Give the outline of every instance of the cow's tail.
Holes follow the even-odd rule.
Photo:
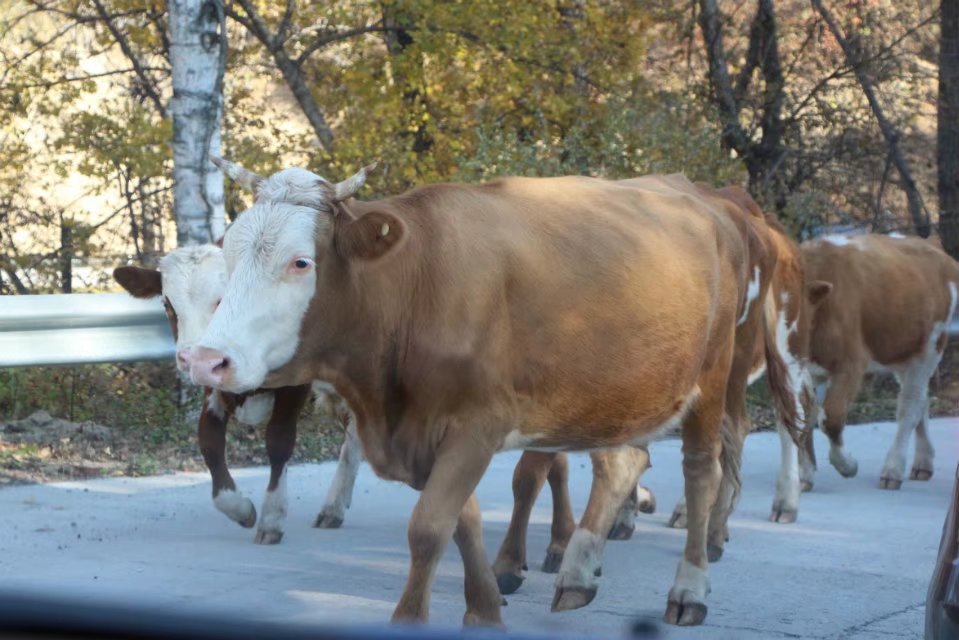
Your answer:
[[[775,307],[772,288],[769,289],[764,317],[764,333],[766,368],[766,373],[774,407],[780,423],[787,431],[792,439],[801,450],[806,447],[805,439],[810,436],[805,428],[804,419],[800,414],[802,410],[801,394],[803,390],[802,380],[793,380],[782,353],[776,336],[778,314]]]

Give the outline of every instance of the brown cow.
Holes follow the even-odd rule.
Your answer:
[[[898,430],[880,475],[880,488],[899,489],[903,481],[909,438],[915,428],[916,448],[910,479],[928,480],[933,472],[933,448],[928,438],[928,383],[941,358],[947,338],[947,327],[956,310],[959,267],[954,260],[924,240],[897,236],[864,235],[855,237],[827,236],[802,244],[808,280],[832,283],[832,293],[815,308],[812,317],[810,355],[817,399],[821,407],[820,426],[830,441],[830,461],[842,476],[853,477],[859,468],[855,459],[844,450],[842,435],[849,406],[855,398],[865,371],[884,370],[894,372],[900,385],[897,413]]]
[[[720,496],[725,507],[714,512],[715,530],[708,546],[710,562],[720,559],[727,536],[726,523],[738,499],[741,483],[739,470],[744,439],[750,428],[745,402],[745,388],[765,371],[768,359],[775,364],[770,376],[774,386],[783,454],[777,490],[770,519],[777,522],[795,522],[800,492],[796,445],[791,434],[803,421],[802,392],[808,346],[808,313],[804,307],[805,298],[801,253],[775,218],[765,216],[746,191],[733,187],[717,190],[705,184],[697,184],[693,195],[713,199],[734,218],[748,212],[755,234],[767,244],[763,251],[753,251],[750,257],[766,255],[766,262],[755,264],[757,276],[750,283],[749,296],[765,301],[754,306],[760,321],[747,323],[747,307],[736,332],[737,350],[726,401],[729,418],[723,425],[723,480]],[[548,470],[554,496],[554,514],[551,540],[542,570],[551,571],[558,569],[573,526],[566,488],[556,486],[566,474],[550,472],[551,454],[526,452],[514,474],[514,512],[510,526],[493,566],[501,593],[512,593],[522,584],[525,567],[525,533],[532,507]],[[595,596],[597,583],[588,577],[599,573],[599,554],[588,554],[563,564],[557,586],[563,587],[564,573],[574,573],[579,588],[573,591],[558,589],[553,605],[554,611],[584,606]],[[596,515],[604,510],[607,497],[603,492],[604,452],[593,452],[594,484],[581,526],[603,537],[607,532],[596,528]],[[632,179],[623,183],[659,192],[689,191],[691,184],[681,175]],[[613,540],[633,531],[634,502],[627,501],[619,513],[617,526],[608,533]],[[669,524],[685,526],[685,502],[681,500]],[[640,461],[641,471],[648,465],[648,458]]]
[[[637,482],[638,446],[673,425],[682,424],[688,527],[686,547],[667,601],[667,622],[699,625],[707,613],[706,534],[722,475],[719,463],[720,433],[738,323],[748,306],[747,322],[762,322],[749,288],[754,272],[750,251],[761,246],[746,215],[736,217],[688,191],[657,192],[592,178],[506,179],[482,185],[433,185],[380,201],[344,203],[365,181],[365,170],[336,186],[303,169],[286,169],[268,178],[240,178],[256,190],[255,204],[234,222],[223,243],[231,279],[200,346],[191,349],[191,374],[196,382],[235,392],[321,380],[331,383],[353,410],[366,458],[377,473],[423,491],[409,523],[410,573],[393,620],[427,620],[433,571],[451,535],[464,558],[467,623],[500,624],[500,596],[483,548],[479,508],[473,492],[494,453],[509,448],[609,449],[611,508],[602,516],[610,522]],[[603,540],[580,528],[569,541],[581,554],[601,550]]]

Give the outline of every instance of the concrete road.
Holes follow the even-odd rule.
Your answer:
[[[345,526],[339,530],[315,530],[310,527],[335,468],[332,464],[294,466],[289,472],[291,503],[286,536],[278,547],[255,546],[252,531],[241,529],[212,508],[206,474],[179,474],[137,479],[113,479],[0,489],[0,587],[147,603],[187,611],[218,611],[230,616],[277,620],[381,623],[387,620],[400,594],[407,569],[406,521],[417,494],[404,486],[378,480],[364,464]],[[778,436],[762,432],[748,437],[745,452],[743,498],[730,523],[731,538],[722,561],[711,566],[712,589],[706,626],[692,629],[665,628],[666,638],[793,638],[921,638],[925,595],[939,540],[959,451],[959,420],[941,419],[933,421],[930,435],[937,450],[935,477],[928,483],[908,481],[896,492],[878,490],[878,475],[895,426],[887,423],[847,428],[848,449],[859,459],[859,477],[846,481],[828,465],[825,437],[816,432],[820,468],[814,492],[804,494],[798,523],[790,526],[767,522],[779,456]],[[599,594],[588,608],[560,614],[549,613],[554,578],[537,571],[549,539],[549,491],[544,491],[534,513],[530,530],[528,578],[518,593],[510,596],[502,617],[510,628],[619,637],[638,616],[660,619],[686,533],[666,528],[665,522],[682,489],[679,440],[666,440],[651,446],[653,466],[642,481],[658,495],[659,511],[653,516],[640,515],[633,540],[608,544]],[[510,479],[518,452],[498,455],[479,488],[487,549],[491,560],[504,534],[511,508]],[[463,611],[461,563],[452,543],[439,567],[432,598],[432,623],[459,626]],[[583,509],[591,484],[587,457],[577,454],[571,464],[571,491],[575,508]],[[242,490],[259,504],[268,477],[266,468],[251,468],[235,473]]]

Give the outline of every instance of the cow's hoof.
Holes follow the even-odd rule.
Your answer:
[[[507,595],[512,594],[517,591],[526,579],[522,576],[511,573],[504,573],[502,574],[496,575],[496,580],[500,594]]]
[[[916,467],[914,466],[911,471],[910,475],[910,479],[920,481],[926,481],[930,480],[934,472],[930,469]]]
[[[880,477],[880,488],[888,490],[899,490],[902,484],[902,480],[890,477]]]
[[[800,483],[801,492],[810,492],[814,485],[812,481],[806,480],[802,480]]]
[[[687,525],[686,513],[684,511],[674,510],[668,522],[668,528],[685,529]]]
[[[798,513],[796,510],[778,509],[774,507],[770,515],[770,521],[782,524],[790,524],[796,521]]]
[[[669,601],[667,607],[664,617],[664,621],[668,624],[683,626],[697,626],[703,623],[707,614],[707,607],[705,604],[696,602],[682,603]]]
[[[596,577],[602,577],[602,566],[599,566],[594,570],[593,575]]]
[[[259,529],[257,532],[254,539],[254,544],[267,545],[274,545],[280,543],[284,535],[284,531],[268,530]]]
[[[581,608],[589,604],[595,597],[597,592],[597,588],[574,587],[557,587],[555,593],[551,608],[551,611],[555,612],[571,610]]]
[[[324,512],[320,512],[316,518],[313,525],[314,528],[329,529],[335,529],[340,528],[344,521],[343,516]]]
[[[541,569],[545,573],[550,574],[554,574],[558,573],[565,553],[562,551],[548,550]]]
[[[717,562],[722,558],[724,551],[723,547],[713,544],[707,542],[707,558],[710,563]]]
[[[238,524],[244,528],[248,529],[253,527],[256,523],[257,519],[257,513],[255,507],[253,507],[251,502],[250,508],[251,510],[247,518],[241,521],[238,521]]]
[[[840,475],[846,478],[852,478],[856,476],[858,472],[858,462],[850,457],[844,459],[838,456],[834,459],[831,455],[830,459],[834,467]]]
[[[635,525],[618,522],[611,529],[607,537],[610,540],[630,540],[635,530]]]
[[[644,514],[651,514],[655,513],[656,507],[656,499],[654,494],[647,489],[648,496],[640,500],[637,505],[637,509]]]

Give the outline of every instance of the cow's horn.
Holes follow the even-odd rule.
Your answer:
[[[359,170],[356,174],[332,186],[332,193],[331,197],[334,202],[341,202],[353,196],[365,183],[370,172],[376,167],[377,163],[373,162]]]
[[[215,165],[231,179],[239,184],[242,188],[255,193],[259,185],[264,181],[264,177],[246,169],[230,161],[211,155],[210,160]]]

